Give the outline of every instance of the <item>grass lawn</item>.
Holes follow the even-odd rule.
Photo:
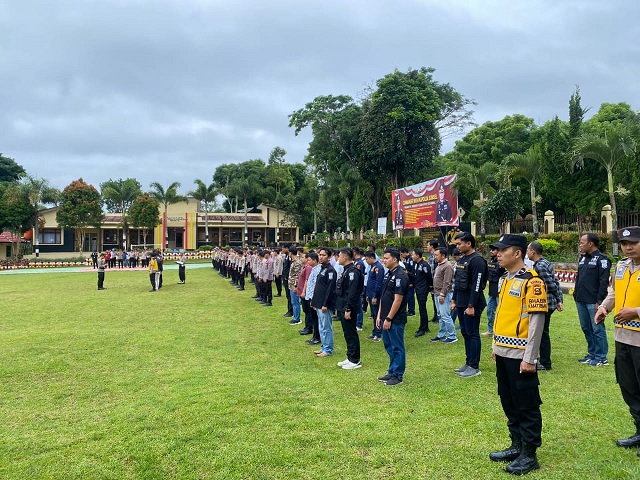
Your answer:
[[[362,369],[344,372],[334,364],[344,358],[345,346],[340,325],[335,322],[336,351],[333,357],[317,359],[297,331],[283,318],[285,298],[274,298],[274,308],[265,308],[250,299],[252,285],[240,293],[209,268],[187,268],[187,284],[177,285],[177,270],[165,270],[165,286],[159,293],[149,293],[148,275],[140,271],[106,271],[105,291],[97,291],[95,273],[0,274],[0,478],[21,479],[47,478],[68,479],[117,478],[144,479],[481,479],[508,478],[501,464],[490,462],[488,452],[508,445],[506,422],[496,392],[495,367],[490,358],[490,342],[483,336],[482,376],[462,380],[452,370],[464,362],[464,342],[448,345],[430,343],[427,337],[413,338],[418,319],[412,316],[407,327],[407,371],[404,384],[390,389],[375,379],[385,373],[389,361],[382,344],[363,340],[372,323],[367,319],[362,337]],[[566,311],[552,318],[553,371],[540,373],[543,420],[543,445],[538,453],[541,469],[528,475],[531,479],[640,479],[640,462],[635,450],[618,449],[614,439],[632,434],[635,428],[615,382],[613,366],[594,368],[576,362],[587,351],[572,299],[566,298]],[[609,324],[610,361],[613,365],[613,331]]]

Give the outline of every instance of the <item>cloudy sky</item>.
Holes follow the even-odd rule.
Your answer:
[[[363,89],[393,70],[434,66],[436,81],[451,83],[457,90],[478,102],[474,119],[479,124],[515,113],[525,114],[541,124],[557,115],[567,120],[568,100],[576,85],[580,85],[584,106],[597,110],[601,103],[625,101],[640,110],[640,2],[633,0],[296,0],[0,0],[0,153],[17,160],[32,176],[46,179],[60,189],[79,177],[96,186],[109,179],[136,177],[146,190],[151,182],[182,182],[182,194],[191,189],[196,177],[209,183],[217,165],[267,157],[275,145],[286,149],[288,162],[302,162],[310,139],[308,131],[296,137],[286,116],[320,94],[346,94],[357,97]],[[443,150],[451,149],[454,140],[447,141]]]

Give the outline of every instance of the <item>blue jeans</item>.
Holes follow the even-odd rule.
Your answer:
[[[437,336],[441,338],[456,339],[456,331],[451,315],[450,307],[453,294],[454,293],[450,292],[445,296],[444,303],[440,304],[438,296],[436,299],[436,306],[439,319],[439,330]]]
[[[300,320],[301,308],[300,299],[294,290],[290,290],[290,294],[293,314],[293,320],[298,321]]]
[[[358,311],[356,321],[356,327],[360,329],[363,329],[364,315],[363,302],[363,298],[361,297],[359,302],[358,305]]]
[[[334,340],[332,322],[333,311],[329,310],[323,313],[321,308],[316,310],[318,318],[318,323],[320,338],[322,345],[321,350],[325,353],[330,355],[333,353],[334,345]]]
[[[606,360],[608,352],[608,346],[606,330],[604,323],[597,324],[594,322],[595,312],[595,304],[588,304],[580,302],[576,302],[577,310],[581,327],[584,333],[587,344],[587,354],[595,360],[602,361]]]
[[[487,330],[489,333],[493,333],[493,328],[495,317],[496,310],[498,305],[499,301],[498,297],[488,296],[487,303],[487,318],[488,316]]]
[[[404,341],[405,324],[398,324],[392,323],[390,330],[382,330],[382,337],[384,346],[389,356],[390,360],[388,371],[388,375],[395,376],[402,381],[406,366],[406,353]]]
[[[480,319],[484,307],[480,307],[476,306],[474,312],[474,316],[470,316],[464,313],[467,307],[457,307],[458,316],[465,345],[466,361],[466,365],[479,370],[479,365],[481,349],[481,342],[479,333]]]

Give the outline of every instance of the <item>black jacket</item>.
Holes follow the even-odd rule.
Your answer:
[[[455,286],[453,294],[453,298],[458,308],[466,308],[470,306],[478,306],[482,307],[486,306],[486,300],[484,296],[483,291],[486,285],[487,273],[487,265],[485,260],[477,251],[471,254],[462,256],[455,266]]]
[[[322,264],[322,265],[317,277],[313,295],[311,302],[311,306],[317,309],[324,307],[331,311],[335,310],[336,304],[336,290],[337,274],[331,263]]]
[[[343,273],[337,281],[336,286],[336,310],[342,312],[349,311],[353,313],[357,312],[361,299],[364,283],[364,277],[354,262],[345,267]]]
[[[580,259],[578,266],[578,272],[575,284],[574,293],[574,301],[589,304],[600,304],[606,298],[609,281],[611,266],[611,262],[609,258],[598,250],[596,250],[590,254],[584,254]]]

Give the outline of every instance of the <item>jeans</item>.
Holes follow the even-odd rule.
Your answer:
[[[456,339],[456,331],[451,315],[450,307],[453,294],[454,293],[450,292],[445,296],[444,303],[440,304],[438,299],[436,301],[436,305],[438,310],[439,322],[439,329],[437,337],[451,339]]]
[[[595,304],[588,304],[580,302],[576,302],[577,310],[581,327],[584,333],[587,344],[587,354],[595,360],[602,361],[606,360],[608,351],[607,335],[604,323],[597,324],[594,322],[595,312]]]
[[[321,350],[330,356],[333,352],[334,346],[334,342],[332,322],[332,317],[333,313],[330,309],[323,313],[321,309],[317,309],[318,323],[320,338],[322,345]]]
[[[293,320],[298,321],[300,320],[300,314],[301,310],[300,299],[294,290],[290,290],[290,294],[291,302],[292,306]]]
[[[406,366],[406,354],[404,340],[405,324],[398,324],[392,323],[390,329],[382,331],[382,337],[384,346],[389,356],[390,360],[388,371],[388,375],[397,377],[398,379],[402,380]]]
[[[475,369],[479,368],[480,355],[481,349],[481,342],[479,333],[480,319],[484,306],[476,306],[473,317],[465,314],[466,307],[457,307],[457,312],[465,345],[466,361],[466,365],[467,365]]]
[[[358,305],[358,311],[356,321],[356,327],[360,329],[364,328],[363,327],[364,317],[364,312],[363,303],[362,299],[361,299]]]
[[[495,317],[495,315],[499,300],[498,297],[488,296],[487,303],[487,318],[488,316],[487,330],[489,333],[493,333],[493,328]]]

